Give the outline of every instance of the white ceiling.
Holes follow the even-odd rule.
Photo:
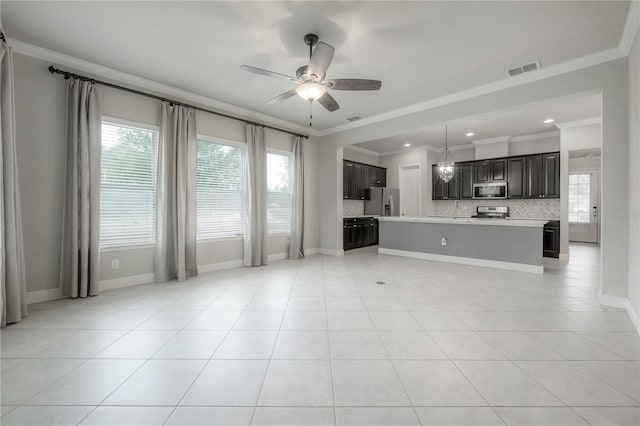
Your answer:
[[[448,141],[449,147],[461,146],[469,144],[476,140],[489,139],[504,136],[520,136],[548,132],[557,129],[556,124],[601,117],[601,93],[591,93],[552,99],[542,102],[533,103],[506,110],[499,110],[476,116],[464,117],[444,123],[433,124],[425,128],[396,136],[363,142],[354,145],[380,153],[396,151],[406,149],[403,145],[410,142],[412,149],[428,146],[435,147],[445,147],[445,123],[448,128]],[[552,124],[542,123],[548,118],[552,118],[556,121]],[[465,136],[469,132],[473,132],[475,136],[469,137]]]
[[[239,65],[246,64],[289,74],[308,61],[308,51],[302,40],[304,33],[314,32],[337,49],[327,78],[369,78],[383,80],[380,92],[332,92],[342,108],[332,114],[314,105],[314,128],[322,130],[345,124],[346,118],[356,115],[366,118],[448,94],[506,78],[506,69],[538,59],[543,67],[618,46],[630,2],[606,1],[496,2],[108,2],[2,1],[3,26],[9,37],[153,80],[301,125],[308,124],[308,105],[297,96],[274,106],[263,102],[293,87],[289,83],[239,71]]]

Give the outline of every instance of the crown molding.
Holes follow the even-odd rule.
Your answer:
[[[485,145],[497,143],[507,143],[511,140],[511,135],[503,135],[505,136],[501,136],[472,141],[472,144],[475,146],[481,145]]]
[[[534,140],[545,139],[559,136],[560,134],[559,130],[554,130],[552,131],[544,132],[525,135],[515,136],[511,138],[509,142],[513,143],[529,141]]]
[[[376,157],[381,155],[379,152],[368,149],[354,145],[344,145],[342,149],[346,149],[366,154],[371,155]]]
[[[565,129],[579,127],[593,125],[601,123],[601,117],[593,117],[591,118],[561,123],[556,123],[556,125],[559,129],[563,130]]]
[[[320,137],[341,132],[411,114],[492,93],[542,80],[626,57],[622,49],[616,47],[557,64],[556,64],[516,76],[502,79],[497,81],[436,98],[420,103],[390,111],[353,122],[327,129],[319,132]]]
[[[240,118],[261,122],[296,132],[319,136],[320,131],[255,111],[224,102],[202,95],[152,80],[136,75],[121,71],[62,53],[18,40],[13,38],[8,38],[8,43],[14,52],[18,53],[62,66],[70,67],[74,70],[86,73],[110,80],[159,93],[166,96],[208,107],[222,112],[235,114]]]
[[[635,39],[640,27],[640,1],[631,1],[622,35],[618,47],[627,57],[629,55]]]

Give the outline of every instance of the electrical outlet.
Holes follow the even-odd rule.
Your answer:
[[[441,240],[441,244],[442,246],[446,246],[447,244],[447,239],[448,238],[444,237]]]
[[[118,259],[114,259],[113,261],[112,259],[111,265],[112,269],[119,269],[119,261]]]

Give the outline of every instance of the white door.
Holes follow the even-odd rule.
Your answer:
[[[420,216],[420,165],[412,165],[410,166],[400,166],[399,171],[400,213],[401,216]]]
[[[596,170],[570,171],[569,178],[569,189],[568,193],[569,215],[569,241],[598,243],[599,223],[599,172]]]

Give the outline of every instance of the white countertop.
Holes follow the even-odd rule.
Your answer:
[[[379,217],[379,215],[352,215],[350,216],[343,216],[343,219],[358,218],[368,218]]]
[[[526,227],[538,227],[542,228],[549,220],[545,219],[489,219],[462,217],[458,218],[437,216],[423,217],[391,216],[385,216],[377,218],[381,222],[404,222],[427,223],[455,224],[468,225],[499,226]]]

